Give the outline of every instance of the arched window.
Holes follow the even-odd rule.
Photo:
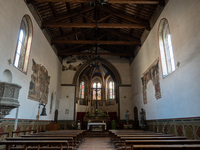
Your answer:
[[[93,83],[93,100],[101,100],[101,83]]]
[[[30,51],[31,44],[32,38],[32,23],[30,17],[27,15],[25,15],[22,20],[19,33],[17,47],[14,60],[14,66],[23,72],[27,72],[28,63]]]
[[[169,25],[167,20],[166,19],[162,19],[160,23],[159,30],[159,43],[161,59],[163,75],[164,78],[166,76],[175,70],[175,64],[173,50],[172,44],[171,37],[169,29]]]
[[[83,99],[84,99],[85,89],[85,85],[83,81],[80,83],[80,98]]]
[[[114,82],[112,81],[110,82],[109,83],[109,99],[115,99],[115,93]]]

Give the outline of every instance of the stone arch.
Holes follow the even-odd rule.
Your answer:
[[[93,62],[97,62],[101,63],[105,67],[108,72],[109,70],[109,72],[116,84],[116,101],[118,104],[119,98],[119,96],[117,94],[119,89],[118,86],[119,85],[121,84],[121,78],[118,71],[117,70],[112,64],[104,59],[100,58],[95,58],[91,59],[86,62],[82,65],[81,66],[76,72],[73,79],[73,83],[74,85],[78,85],[79,81],[79,78],[83,71]]]
[[[115,76],[116,82],[118,85],[121,84],[121,78],[118,71],[117,70],[112,64],[104,59],[100,58],[94,58],[89,60],[85,63],[77,70],[75,75],[73,79],[73,84],[77,84],[77,82],[79,78],[80,75],[85,68],[89,65],[90,65],[91,62],[95,61],[99,62],[103,64],[108,68],[105,69],[109,69],[113,74]]]

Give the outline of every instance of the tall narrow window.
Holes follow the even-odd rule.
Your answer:
[[[101,100],[101,83],[93,83],[93,100]]]
[[[96,100],[96,83],[93,83],[93,100]]]
[[[22,20],[19,33],[17,45],[16,53],[15,53],[14,66],[23,72],[26,72],[27,70],[28,63],[30,51],[31,44],[32,38],[32,23],[29,16],[27,15],[25,15]]]
[[[114,85],[114,82],[110,82],[109,85],[109,99],[115,99]]]
[[[84,99],[84,92],[85,86],[83,80],[80,85],[80,98],[83,99]]]
[[[159,30],[159,43],[161,59],[163,73],[163,77],[167,76],[169,74],[175,70],[175,64],[173,50],[172,44],[171,37],[169,29],[169,25],[166,19],[162,19],[160,23]]]

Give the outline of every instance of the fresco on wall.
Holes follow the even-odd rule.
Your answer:
[[[32,71],[34,72],[32,73],[31,78],[29,89],[28,98],[36,101],[40,101],[41,99],[41,102],[46,103],[48,102],[49,85],[50,83],[50,76],[48,76],[48,72],[45,67],[39,64],[36,64],[36,63],[33,58],[32,63],[33,61]]]
[[[91,56],[86,56],[82,55],[84,56],[78,55],[80,56],[77,56],[73,58],[66,60],[66,64],[67,65],[63,64],[62,69],[62,71],[69,71],[67,70],[77,71],[81,65],[87,61],[87,60],[91,58]]]
[[[143,88],[143,101],[145,105],[147,102],[147,85],[150,80],[152,81],[155,89],[155,95],[156,99],[162,98],[161,97],[160,85],[159,76],[159,60],[156,60],[147,70],[143,75],[142,79],[141,77]]]

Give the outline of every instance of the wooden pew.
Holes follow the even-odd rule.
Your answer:
[[[75,135],[73,134],[77,135],[77,142],[79,139],[80,142],[84,141],[85,134],[86,130],[61,130],[57,131],[54,131],[40,132],[37,134],[42,135],[73,135],[71,134]]]
[[[109,134],[111,138],[111,140],[116,139],[116,136],[119,135],[165,135],[161,133],[157,133],[146,131],[142,131],[144,130],[140,131],[142,130],[115,130],[117,131],[112,131],[111,133],[111,130]]]
[[[127,150],[129,145],[131,149],[133,149],[133,145],[162,145],[160,144],[164,145],[179,144],[200,144],[200,140],[125,140],[125,145],[124,149]],[[123,149],[123,147],[120,148]]]
[[[13,140],[7,141],[8,140],[4,141],[0,141],[0,145],[6,145],[6,150],[16,149],[20,149],[20,148],[24,150],[27,150],[29,146],[37,146],[37,150],[39,150],[41,146],[53,146],[57,146],[59,148],[56,150],[63,150],[63,144],[67,146],[66,150],[67,149],[68,150],[68,141],[64,140],[47,140],[43,141],[33,140]],[[12,147],[13,145],[18,146],[25,146],[23,147]],[[47,150],[50,148],[48,147],[47,148],[46,150]],[[42,149],[46,149],[44,148],[46,147],[42,148]]]
[[[0,134],[1,135],[7,135],[8,138],[9,136],[9,132],[3,132],[1,133]]]
[[[200,148],[200,144],[196,144],[192,145],[193,144],[188,145],[187,144],[183,145],[133,145],[132,149],[130,150],[141,150],[145,149],[143,150],[149,150],[147,149],[152,150],[156,149],[169,150],[178,150],[176,149],[185,150],[199,150]]]
[[[27,138],[40,137],[57,137],[55,138],[60,137],[72,137],[73,138],[73,142],[74,144],[73,145],[74,147],[78,145],[76,144],[80,144],[79,143],[77,139],[77,135],[73,134],[67,135],[42,135],[36,134],[32,134],[30,135],[24,135],[20,136],[23,138]]]
[[[39,141],[48,141],[46,140],[51,141],[56,141],[54,140],[59,141],[64,141],[62,140],[68,141],[68,147],[71,149],[75,148],[74,147],[73,137],[19,137],[17,138],[6,138],[6,141],[17,141],[15,140],[22,141],[36,141],[34,140]]]
[[[120,137],[120,140],[118,146],[116,143],[117,146],[122,147],[124,144],[125,146],[125,140],[185,140],[188,138],[186,137]]]
[[[174,135],[168,134],[154,134],[146,132],[148,133],[144,134],[146,133],[140,134],[131,133],[129,134],[123,134],[125,133],[121,134],[122,133],[118,134],[120,133],[116,133],[111,137],[111,141],[112,140],[116,142],[118,142],[119,141],[121,137],[171,137]]]
[[[26,132],[32,132],[33,131],[34,134],[35,132],[36,134],[37,130],[22,130],[24,131],[12,131],[12,136],[10,137],[13,137],[14,133],[22,133],[20,132],[24,133],[25,136]]]

